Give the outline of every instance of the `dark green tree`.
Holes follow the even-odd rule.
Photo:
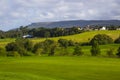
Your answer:
[[[90,42],[90,44],[94,44],[92,43],[96,42],[101,45],[102,44],[109,44],[113,43],[113,39],[107,35],[105,34],[98,34],[94,36]]]
[[[61,47],[67,48],[69,44],[68,40],[64,39],[59,39],[58,42],[59,43]]]
[[[95,56],[100,55],[100,51],[101,53],[99,46],[99,45],[96,41],[92,43],[91,54],[93,56]]]
[[[44,36],[47,40],[48,37],[50,37],[50,32],[46,31],[45,31]]]
[[[55,50],[57,46],[56,42],[52,40],[46,39],[45,41],[35,44],[33,51],[36,55],[36,53],[39,54],[48,54],[48,56],[53,56],[55,54]]]
[[[114,42],[116,43],[120,43],[120,35]]]
[[[75,55],[79,56],[84,54],[84,52],[82,50],[81,46],[77,46],[79,45],[75,46],[74,50],[73,55]]]

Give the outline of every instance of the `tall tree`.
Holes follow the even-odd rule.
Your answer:
[[[92,56],[96,56],[100,54],[101,50],[100,52],[99,44],[95,41],[92,43],[91,54]]]

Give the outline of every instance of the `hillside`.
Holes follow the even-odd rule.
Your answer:
[[[35,28],[42,27],[49,28],[62,27],[66,28],[75,26],[79,26],[84,27],[88,25],[92,25],[96,26],[94,25],[104,26],[108,26],[112,25],[116,26],[120,26],[120,20],[73,20],[69,21],[63,21],[49,22],[41,22],[33,23],[27,26],[30,28]]]
[[[92,31],[86,32],[79,34],[67,36],[58,37],[50,38],[48,39],[52,39],[56,41],[61,38],[71,40],[78,42],[87,42],[91,40],[89,39],[91,39],[97,34],[106,34],[113,38],[114,40],[119,37],[120,33],[120,30],[113,30],[109,31],[105,30],[107,31]],[[37,39],[32,39],[33,42],[37,42],[45,40],[45,38],[35,38]]]
[[[114,40],[120,36],[120,30],[113,30],[109,31],[105,30],[107,31],[93,31],[85,32],[80,34],[65,36],[58,37],[48,38],[56,41],[61,38],[71,40],[78,42],[87,42],[91,40],[89,39],[91,39],[97,34],[106,34],[113,38]],[[9,39],[11,38],[7,39],[0,39],[0,45],[1,47],[6,45],[7,43],[15,41],[15,39]],[[40,42],[45,40],[47,38],[32,38],[31,40],[35,43]]]

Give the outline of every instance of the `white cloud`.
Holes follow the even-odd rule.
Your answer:
[[[11,0],[0,0],[0,6],[1,4],[0,11],[0,25],[2,25],[8,29],[10,25],[12,29],[14,27],[19,27],[21,25],[26,25],[32,22],[54,21],[61,20],[78,19],[88,19],[86,20],[95,19],[120,19],[120,0],[88,0],[90,1],[86,0]],[[2,28],[0,27],[0,29],[4,29]]]

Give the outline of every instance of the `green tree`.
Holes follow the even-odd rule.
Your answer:
[[[96,56],[100,54],[101,51],[100,50],[99,45],[96,41],[92,43],[91,54],[92,56]]]
[[[78,55],[76,56],[82,55],[85,53],[83,52],[81,47],[77,45],[78,46],[75,46],[74,50],[73,55]]]
[[[59,43],[61,47],[67,48],[69,44],[68,40],[64,39],[59,39],[58,42]]]
[[[10,52],[14,51],[18,52],[21,56],[29,56],[33,54],[31,54],[32,50],[32,42],[28,41],[30,40],[24,39],[18,39],[14,42],[8,43],[5,48],[6,48],[6,51]]]
[[[98,34],[94,36],[90,42],[90,44],[93,44],[96,40],[97,43],[101,45],[102,44],[108,44],[113,43],[113,39],[107,35],[105,34]]]
[[[120,35],[114,42],[116,43],[120,43]]]
[[[50,49],[50,51],[48,55],[51,56],[53,56],[55,53],[56,47],[57,49],[57,44],[55,43],[53,44],[51,44]]]
[[[45,41],[35,44],[33,51],[34,53],[41,54],[48,54],[48,56],[53,56],[55,54],[55,50],[57,46],[56,42],[52,40],[46,39]]]
[[[45,31],[44,36],[47,40],[48,37],[50,37],[50,32],[46,31]]]

